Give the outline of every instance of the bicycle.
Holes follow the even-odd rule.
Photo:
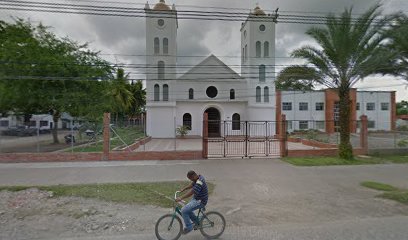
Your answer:
[[[174,196],[173,213],[167,214],[164,215],[157,220],[155,227],[155,231],[156,237],[160,240],[175,240],[179,239],[182,233],[183,228],[183,224],[181,218],[181,207],[185,203],[183,200],[182,204],[176,202],[177,194],[181,193],[180,191],[176,191]],[[201,234],[208,239],[215,239],[221,236],[225,229],[226,222],[224,216],[220,213],[215,211],[211,211],[205,214],[205,207],[199,209],[197,216],[198,222],[194,223],[193,230],[200,230]]]

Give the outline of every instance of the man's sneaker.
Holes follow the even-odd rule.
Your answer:
[[[188,230],[190,229],[184,228],[183,231],[184,236],[185,235],[192,231],[192,229]]]

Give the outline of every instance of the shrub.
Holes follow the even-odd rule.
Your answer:
[[[180,126],[176,128],[176,130],[177,134],[183,137],[188,134],[188,133],[190,130],[188,126],[183,126],[185,125],[181,126]]]

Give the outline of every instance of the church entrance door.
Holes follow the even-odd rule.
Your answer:
[[[211,107],[204,112],[208,114],[208,137],[219,137],[221,136],[220,131],[221,119],[219,110],[215,108]]]

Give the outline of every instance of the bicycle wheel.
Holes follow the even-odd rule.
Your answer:
[[[182,223],[179,217],[172,214],[166,214],[159,218],[155,226],[155,231],[156,237],[160,240],[176,240],[180,238],[182,231]]]
[[[219,212],[211,211],[213,212],[209,212],[204,215],[200,222],[200,233],[208,239],[215,239],[222,235],[225,229],[226,223],[225,219],[222,214],[218,213]]]

